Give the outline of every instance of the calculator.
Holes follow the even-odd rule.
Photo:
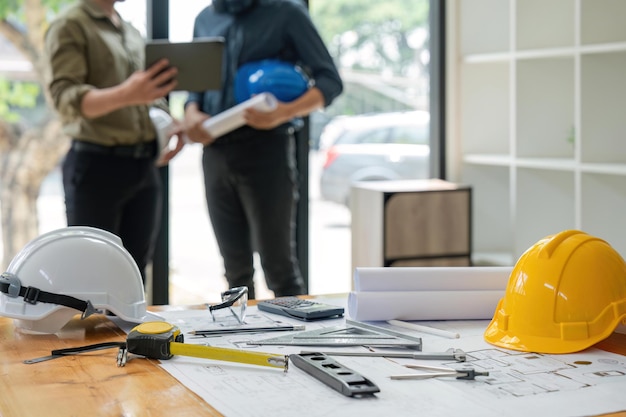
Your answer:
[[[265,312],[277,314],[301,320],[318,320],[330,318],[337,318],[343,316],[344,312],[344,308],[315,301],[302,299],[292,296],[280,297],[274,299],[259,301],[257,304],[258,309]]]

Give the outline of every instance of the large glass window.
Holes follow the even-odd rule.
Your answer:
[[[419,166],[406,167],[406,159],[394,157],[399,143],[415,146],[415,150],[403,149],[406,155],[424,155],[423,145],[428,144],[429,120],[429,0],[309,0],[311,14],[340,70],[345,84],[344,93],[329,108],[311,115],[311,141],[309,181],[310,266],[309,287],[312,294],[350,292],[352,275],[349,188],[353,181],[405,178],[420,178],[429,176],[428,157],[413,157],[411,164]]]
[[[352,277],[349,199],[334,200],[328,197],[333,194],[322,180],[327,170],[344,160],[333,144],[359,136],[370,137],[362,143],[422,145],[428,143],[429,81],[429,0],[309,0],[311,15],[339,68],[345,84],[344,93],[327,109],[313,113],[310,117],[309,190],[309,291],[313,294],[345,292],[350,290]],[[226,288],[222,262],[208,218],[205,201],[201,167],[201,145],[190,144],[170,165],[169,235],[170,239],[170,304],[192,304],[219,298],[219,293]],[[41,232],[63,226],[65,222],[59,172],[54,171],[44,185],[40,199]],[[169,37],[171,41],[187,41],[192,39],[193,21],[198,12],[209,4],[209,0],[184,0],[184,8],[179,1],[169,0]],[[134,0],[116,3],[117,10],[146,35],[146,0]],[[173,114],[182,118],[185,92],[171,94],[170,101]],[[419,113],[420,125],[393,121],[393,130],[382,126],[395,117]],[[265,286],[261,268],[257,261],[257,297],[262,298],[273,296]],[[348,182],[365,179],[360,171],[344,173],[342,178]],[[428,166],[405,171],[414,176],[427,176]],[[362,123],[353,123],[357,116],[369,120]],[[428,158],[419,158],[419,164],[428,164]]]

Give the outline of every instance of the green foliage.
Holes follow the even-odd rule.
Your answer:
[[[38,84],[29,82],[13,82],[3,78],[0,78],[0,95],[3,99],[0,102],[0,118],[1,118],[9,122],[17,122],[19,119],[19,115],[13,111],[12,108],[31,108],[35,107],[38,95],[40,94],[40,87]]]
[[[376,71],[391,70],[394,74],[403,75],[409,67],[416,64],[417,48],[409,41],[417,28],[428,28],[429,0],[310,0],[311,16],[330,52],[340,65],[356,69],[364,69]],[[342,60],[342,57],[351,56],[370,56],[367,60]]]
[[[18,9],[22,1],[18,0],[0,0],[0,19],[4,18],[10,14],[15,13]]]
[[[333,36],[369,25],[374,27],[383,25],[391,21],[399,23],[399,30],[403,31],[425,25],[428,20],[429,0],[424,0],[310,0],[310,10],[312,18],[326,42],[330,42]]]
[[[16,122],[21,117],[13,110],[19,108],[34,108],[37,103],[37,99],[41,92],[41,88],[38,84],[30,82],[20,82],[8,80],[0,77],[0,106],[0,117],[9,122]],[[24,0],[0,0],[0,21],[17,22],[24,23],[25,19],[25,4]],[[61,8],[75,0],[41,0],[47,14],[51,19]]]
[[[25,8],[24,0],[0,0],[0,20],[10,17],[14,17],[23,22],[24,6]],[[44,7],[48,10],[53,13],[57,12],[60,8],[69,3],[73,3],[73,0],[41,0]]]

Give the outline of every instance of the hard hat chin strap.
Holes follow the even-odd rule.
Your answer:
[[[23,287],[18,277],[10,273],[6,272],[0,275],[0,292],[7,294],[10,297],[15,298],[20,296],[24,298],[24,302],[35,305],[39,302],[62,305],[82,312],[81,319],[85,319],[97,311],[95,309],[89,300],[85,301],[67,295],[47,292],[34,287]]]

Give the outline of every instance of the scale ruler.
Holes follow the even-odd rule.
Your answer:
[[[295,334],[291,334],[265,339],[247,342],[251,345],[285,345],[308,346],[337,347],[359,346],[380,347],[400,347],[421,350],[422,346],[421,338],[403,334],[387,329],[372,325],[346,320],[346,325],[342,326],[336,326],[308,331],[300,331]]]

